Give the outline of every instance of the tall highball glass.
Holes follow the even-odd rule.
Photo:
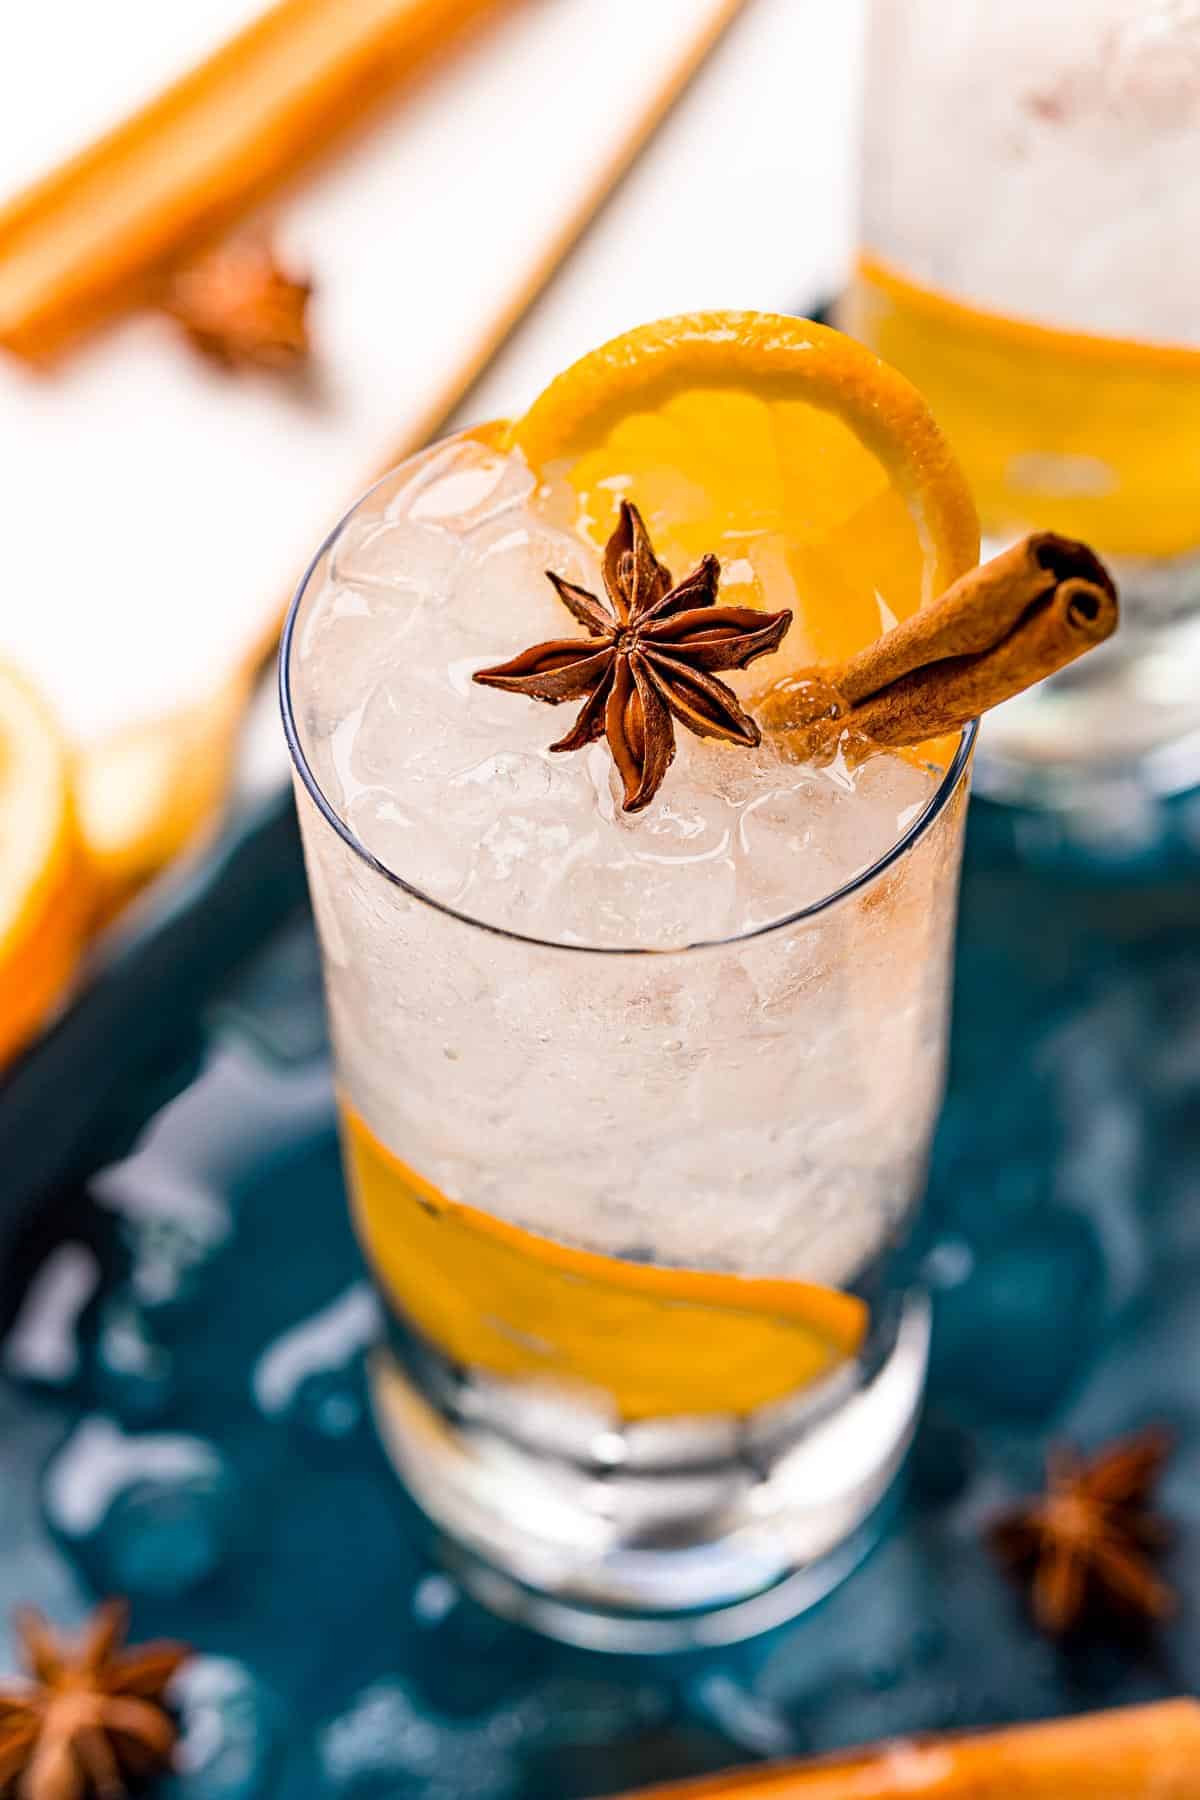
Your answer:
[[[372,607],[388,612],[379,658],[415,641],[401,634],[414,591],[405,558],[419,531],[394,508],[414,479],[411,465],[376,488],[321,550],[292,606],[282,649],[282,702],[327,989],[347,1176],[354,1221],[390,1322],[371,1369],[378,1428],[396,1467],[462,1578],[489,1604],[580,1644],[647,1651],[731,1640],[795,1613],[825,1593],[869,1545],[911,1439],[926,1367],[927,1307],[906,1266],[944,1074],[951,950],[973,728],[938,776],[889,758],[867,779],[906,782],[916,801],[894,813],[881,852],[825,893],[819,820],[795,873],[819,884],[811,897],[725,941],[698,941],[598,944],[584,921],[558,941],[503,928],[415,882],[404,859],[405,784],[384,793],[379,771],[412,713],[391,711],[376,742],[373,713],[342,686],[338,657],[371,658]],[[529,818],[560,764],[506,750],[452,776],[488,854],[517,856],[520,819],[498,845],[488,818],[516,780],[530,783]],[[417,741],[406,782],[423,783],[427,839],[452,779],[430,768]],[[365,846],[354,823],[360,803],[395,836],[388,859]],[[373,564],[359,583],[341,573],[348,546]],[[768,846],[770,817],[761,807],[744,821]],[[346,771],[356,756],[364,789],[347,801]],[[508,722],[514,702],[473,689]],[[476,594],[479,630],[490,628],[486,596]],[[545,826],[552,851],[568,828]],[[411,707],[426,703],[415,671]]]

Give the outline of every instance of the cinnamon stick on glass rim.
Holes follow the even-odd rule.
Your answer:
[[[756,1766],[649,1789],[644,1800],[1150,1800],[1195,1800],[1200,1764],[1200,1703],[1188,1697],[988,1731],[898,1740],[811,1761]]]
[[[798,754],[817,755],[832,749],[848,729],[890,749],[911,746],[951,732],[1069,664],[1109,637],[1118,625],[1117,589],[1107,569],[1088,545],[1047,532],[1033,534],[961,577],[937,600],[865,648],[841,667],[782,678],[762,699],[758,711],[766,726],[791,737]]]

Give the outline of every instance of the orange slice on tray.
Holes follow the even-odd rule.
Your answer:
[[[809,320],[764,313],[702,311],[636,329],[590,353],[553,381],[511,430],[511,442],[561,497],[571,524],[600,549],[614,527],[621,498],[636,500],[661,559],[681,574],[709,550],[722,559],[722,601],[736,605],[792,606],[797,618],[782,653],[791,667],[840,662],[939,594],[978,560],[979,528],[971,495],[954,455],[917,390],[858,342]]]
[[[195,703],[159,717],[127,724],[83,748],[76,767],[80,823],[96,882],[96,922],[105,924],[139,891],[218,822],[231,781],[239,725],[249,703],[251,672],[249,667],[240,667]]]
[[[0,664],[0,1068],[24,1046],[50,1015],[69,986],[81,954],[92,897],[91,880],[79,838],[71,782],[71,754],[50,711],[37,692],[12,670]]]

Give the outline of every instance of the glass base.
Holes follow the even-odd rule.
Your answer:
[[[822,1558],[741,1601],[692,1614],[635,1614],[581,1605],[531,1590],[458,1546],[442,1540],[441,1561],[475,1599],[501,1617],[575,1648],[635,1655],[659,1655],[720,1648],[754,1637],[794,1620],[820,1602],[864,1560],[882,1536],[902,1494],[903,1476],[899,1472],[876,1507],[852,1536]]]
[[[1200,559],[1189,558],[1179,565],[1114,564],[1122,601],[1122,624],[1114,639],[1063,672],[995,710],[982,723],[975,767],[975,786],[988,799],[1020,806],[1053,810],[1072,823],[1082,841],[1094,834],[1106,839],[1129,817],[1141,831],[1147,807],[1200,784]],[[1001,547],[998,541],[985,546],[985,557]]]
[[[924,1384],[929,1338],[929,1302],[915,1292],[905,1298],[891,1351],[865,1381],[850,1367],[821,1388],[747,1419],[674,1419],[580,1431],[581,1410],[535,1396],[527,1409],[518,1390],[469,1384],[474,1403],[464,1408],[448,1386],[434,1390],[423,1367],[418,1381],[389,1348],[376,1351],[370,1372],[374,1411],[383,1444],[410,1493],[443,1540],[443,1557],[481,1602],[544,1633],[584,1647],[644,1654],[727,1644],[774,1626],[816,1604],[859,1562],[874,1541],[912,1438]]]

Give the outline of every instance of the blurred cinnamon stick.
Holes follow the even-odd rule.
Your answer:
[[[150,299],[166,264],[217,236],[390,92],[454,46],[466,33],[517,0],[282,0],[201,64],[104,137],[0,208],[0,344],[31,360],[51,356],[114,311]]]
[[[503,305],[493,314],[481,316],[477,336],[422,413],[411,419],[392,445],[386,460],[369,474],[371,483],[451,428],[469,407],[474,389],[552,283],[639,161],[740,15],[746,10],[750,0],[711,0],[698,11],[694,29],[681,38],[670,66],[642,109],[632,115],[605,159],[592,169],[586,190],[559,221],[516,281]],[[255,672],[274,656],[290,597],[290,590],[247,652],[246,666]],[[507,425],[500,419],[472,425],[472,434],[495,443],[502,443]]]
[[[753,1767],[648,1790],[644,1800],[1195,1800],[1200,1791],[1200,1701],[1182,1698],[1159,1703],[972,1734],[899,1741],[816,1761]]]

